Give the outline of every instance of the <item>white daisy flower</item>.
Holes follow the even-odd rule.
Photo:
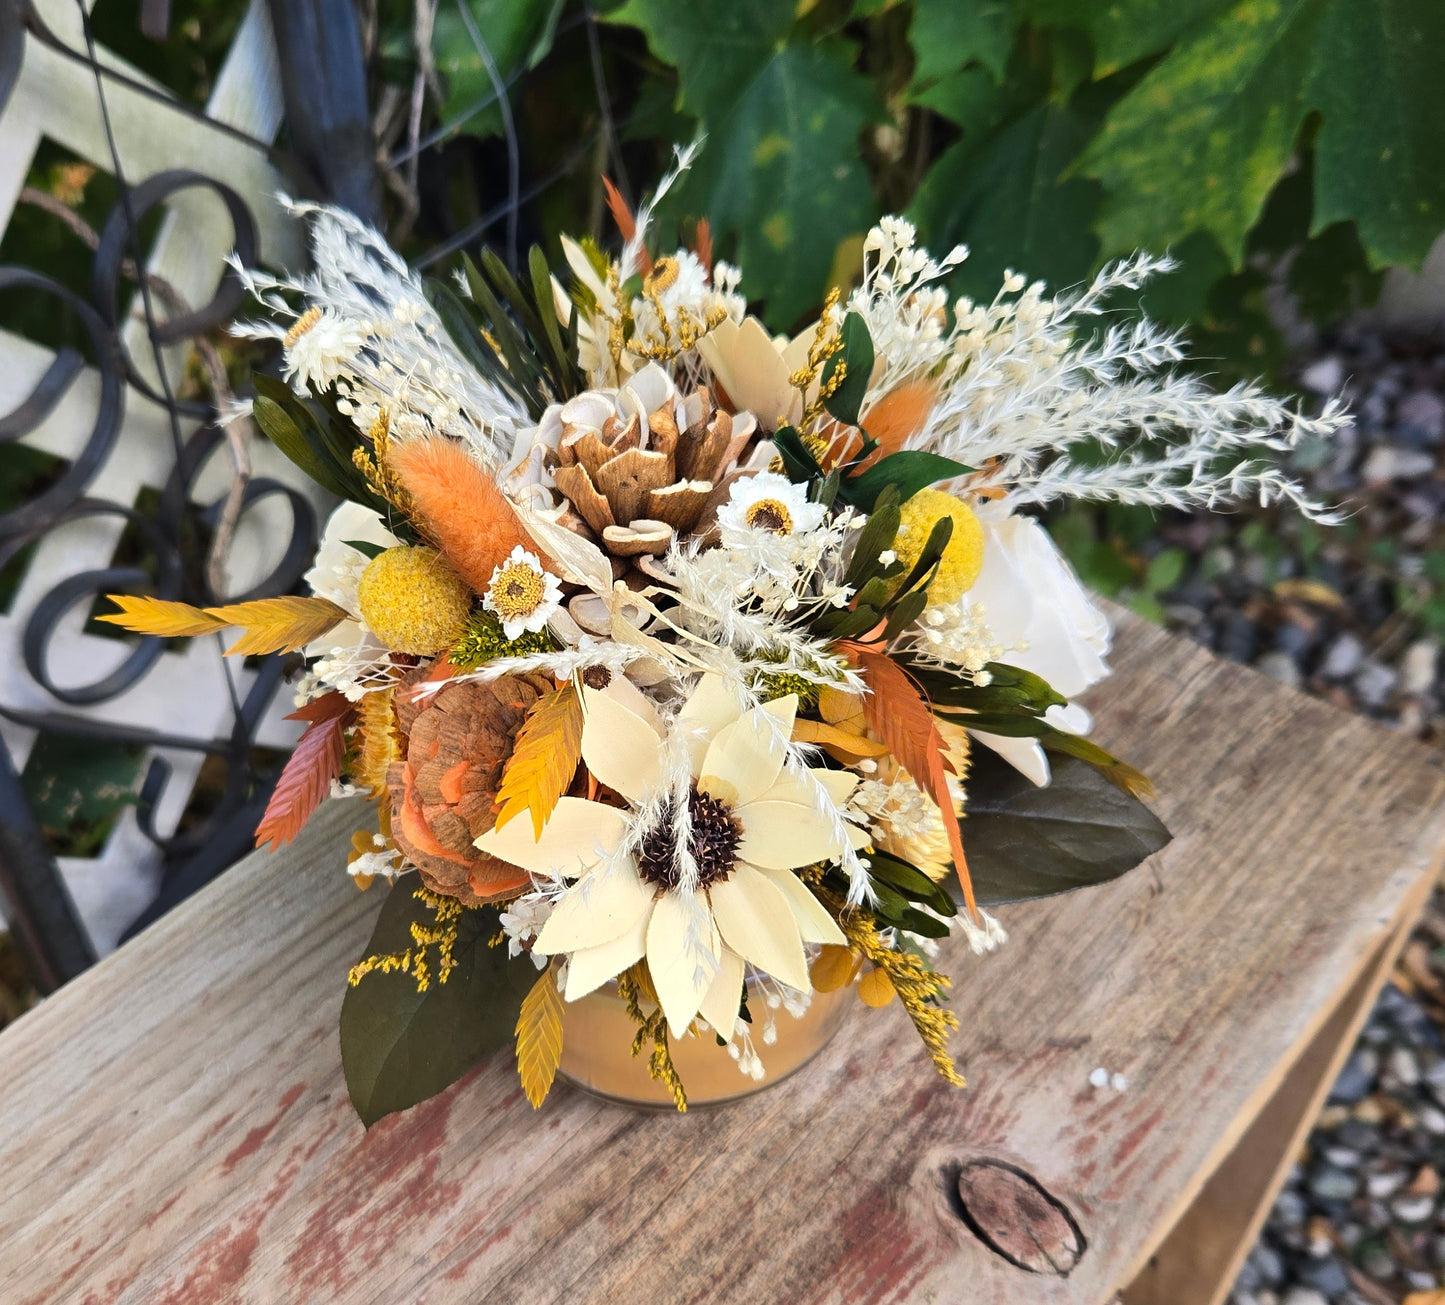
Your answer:
[[[814,531],[822,525],[826,514],[823,504],[808,502],[805,486],[792,484],[785,476],[771,472],[761,472],[751,477],[737,480],[731,485],[729,502],[718,509],[717,518],[724,544],[747,547],[760,531],[776,535],[789,535]]]
[[[299,316],[283,338],[285,353],[285,375],[297,392],[304,396],[311,385],[325,391],[338,380],[352,371],[352,362],[366,341],[365,325],[346,318],[331,310],[314,305]]]
[[[559,579],[545,570],[538,556],[517,545],[507,560],[494,569],[483,602],[484,609],[493,613],[500,619],[505,637],[511,641],[525,632],[540,632],[560,606],[562,593]]]
[[[836,814],[858,781],[852,773],[815,768],[807,780],[784,769],[797,700],[791,695],[743,712],[722,678],[705,674],[675,719],[670,742],[650,701],[625,679],[615,675],[604,689],[583,688],[582,756],[593,776],[640,809],[658,810],[669,742],[685,751],[692,780],[688,803],[690,876],[681,865],[674,816],[664,801],[661,818],[637,835],[643,814],[577,798],[563,797],[537,839],[530,821],[517,819],[476,839],[481,850],[540,875],[572,879],[537,936],[533,954],[569,956],[565,999],[575,1001],[644,959],[673,1036],[683,1036],[699,1013],[725,1039],[733,1037],[746,962],[800,993],[812,991],[804,944],[847,945],[836,923],[794,871],[841,855]],[[814,802],[820,784],[835,810],[827,813]]]

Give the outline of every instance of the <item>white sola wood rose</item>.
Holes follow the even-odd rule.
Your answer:
[[[965,601],[1007,653],[1008,663],[1040,676],[1062,695],[1072,699],[1107,676],[1111,629],[1107,618],[1090,597],[1043,527],[1032,517],[1011,512],[1002,504],[983,504],[978,512],[985,536],[982,570]],[[1051,770],[1044,750],[1035,739],[1005,737],[974,730],[974,735],[1039,785],[1047,784]],[[1071,702],[1067,707],[1052,707],[1046,717],[1059,728],[1082,734],[1090,728],[1092,718],[1084,708]]]

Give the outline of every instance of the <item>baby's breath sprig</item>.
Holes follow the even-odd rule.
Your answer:
[[[401,972],[410,975],[416,982],[418,992],[428,992],[433,975],[431,952],[435,947],[435,977],[439,983],[445,983],[456,963],[453,957],[463,906],[457,899],[436,894],[422,886],[413,891],[413,898],[420,901],[433,912],[434,922],[430,926],[415,921],[409,927],[414,945],[403,952],[368,956],[351,968],[348,977],[349,986],[357,986],[368,974]]]

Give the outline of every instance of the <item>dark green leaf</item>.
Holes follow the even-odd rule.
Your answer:
[[[887,612],[887,621],[884,632],[884,640],[890,641],[896,638],[912,625],[922,614],[927,605],[927,594],[925,589],[919,589],[905,594],[894,603]]]
[[[490,1053],[511,1042],[521,1002],[536,980],[536,970],[527,958],[508,959],[506,946],[491,948],[487,940],[497,932],[497,912],[482,907],[462,912],[454,954],[456,965],[445,984],[437,981],[434,963],[429,991],[419,994],[415,980],[405,973],[370,973],[344,995],[340,1026],[343,1067],[352,1101],[365,1126],[439,1093]],[[411,924],[432,925],[433,913],[413,895],[418,881],[410,875],[390,889],[365,956],[403,952],[413,946]]]
[[[1078,114],[1061,106],[1043,103],[1000,130],[972,135],[950,147],[933,164],[908,209],[937,253],[964,242],[971,255],[956,271],[950,284],[986,303],[997,291],[1006,269],[1014,269],[1059,289],[1077,283],[1091,274],[1100,243],[1090,229],[1099,205],[1100,187],[1091,181],[1063,175],[1089,136],[1090,124]],[[1147,178],[1130,180],[1131,187],[1147,184]]]
[[[913,85],[927,85],[944,75],[973,62],[981,63],[999,82],[1004,79],[1009,53],[1020,17],[1018,4],[1009,0],[913,0],[909,39],[914,52]]]
[[[883,489],[891,485],[897,489],[899,501],[904,502],[919,490],[943,480],[970,473],[973,468],[937,454],[921,450],[903,450],[881,459],[865,472],[842,483],[839,495],[842,499],[866,512],[871,512]]]
[[[790,480],[796,483],[806,483],[824,477],[823,470],[812,453],[803,443],[796,429],[790,426],[781,426],[774,434],[773,440]]]
[[[943,887],[914,866],[892,855],[875,850],[868,854],[870,878],[885,882],[911,900],[926,903],[946,916],[956,914],[957,906]]]
[[[850,563],[845,575],[845,583],[856,589],[881,569],[880,556],[894,544],[901,522],[901,514],[896,489],[879,495],[869,516],[858,536]]]
[[[840,366],[845,368],[844,378],[826,402],[827,412],[847,425],[857,426],[862,403],[866,395],[874,364],[874,347],[864,319],[856,313],[849,313],[845,317],[839,332],[842,348],[830,357],[824,367],[821,379],[825,390]]]
[[[971,877],[979,903],[986,906],[1046,896],[1112,880],[1129,871],[1170,841],[1168,830],[1141,802],[1113,785],[1094,767],[1073,757],[1056,757],[1050,785],[1039,788],[992,753],[976,748],[969,774],[967,807],[962,829]]]
[[[544,254],[540,247],[534,245],[529,252],[529,265],[537,314],[541,321],[544,339],[550,350],[551,358],[560,398],[571,398],[573,391],[569,383],[575,368],[565,352],[561,327],[556,315],[550,271]]]
[[[907,908],[899,914],[896,920],[896,926],[906,931],[923,937],[938,938],[948,937],[952,929],[946,920],[941,920],[912,908]]]
[[[385,546],[362,540],[348,540],[343,542],[348,546],[362,553],[369,558],[374,559],[383,552],[387,551]]]
[[[928,579],[943,555],[952,534],[954,524],[951,517],[944,516],[935,521],[917,561],[898,587],[898,594],[905,594]]]
[[[267,438],[307,476],[332,494],[344,499],[353,497],[352,487],[335,473],[330,458],[312,446],[290,415],[271,399],[258,393],[253,402],[252,412],[255,421]],[[256,377],[258,381],[268,378]]]

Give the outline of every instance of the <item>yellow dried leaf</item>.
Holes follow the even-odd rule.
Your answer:
[[[192,637],[211,633],[225,628],[228,622],[205,610],[180,602],[149,597],[111,594],[107,596],[121,611],[99,616],[98,620],[114,624],[136,633],[166,637]]]
[[[825,993],[839,990],[851,981],[858,968],[858,959],[849,947],[830,944],[825,944],[813,964],[810,975],[813,988],[819,992]]]
[[[896,991],[892,982],[887,973],[883,969],[875,968],[865,973],[860,979],[858,985],[858,996],[868,1007],[881,1008],[887,1006],[893,999]]]
[[[535,837],[539,839],[546,822],[571,783],[579,761],[583,719],[580,699],[571,683],[540,697],[531,709],[518,734],[515,748],[505,768],[496,801],[498,812],[495,827],[499,829],[523,811],[530,811]]]
[[[799,718],[793,723],[792,742],[816,744],[836,760],[847,764],[866,757],[877,757],[886,754],[887,748],[881,743],[825,723]]]
[[[819,694],[819,713],[827,724],[845,728],[850,732],[862,733],[865,728],[865,719],[863,697],[859,694],[828,685],[822,687]]]
[[[402,747],[394,707],[394,686],[363,695],[358,705],[358,724],[353,744],[357,757],[352,776],[356,783],[366,788],[373,798],[380,799],[388,793],[386,777],[391,764],[402,756]]]
[[[542,973],[522,1003],[516,1027],[516,1054],[519,1076],[526,1096],[534,1108],[539,1107],[550,1091],[560,1060],[563,1040],[562,1019],[562,999],[549,968]]]
[[[227,655],[257,655],[294,651],[325,634],[349,615],[344,609],[322,597],[283,596],[206,609],[206,613],[229,625],[246,628],[241,638],[227,650]]]

